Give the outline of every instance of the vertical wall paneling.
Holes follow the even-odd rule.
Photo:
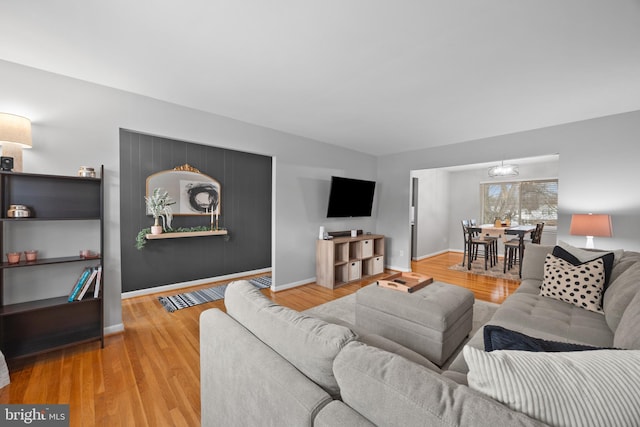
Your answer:
[[[122,129],[120,135],[121,206],[120,217],[122,273],[122,291],[124,292],[266,268],[271,266],[271,215],[272,161],[271,157],[152,136]],[[221,206],[220,225],[229,229],[230,240],[226,241],[222,236],[215,236],[151,241],[141,250],[135,249],[135,237],[141,229],[152,225],[153,219],[145,214],[144,194],[147,176],[163,170],[168,170],[187,163],[221,183]],[[209,224],[209,218],[204,216],[174,216],[172,226],[177,227],[189,227]]]

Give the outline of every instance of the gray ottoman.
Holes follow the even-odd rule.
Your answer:
[[[375,283],[365,287],[356,292],[356,305],[355,310],[357,326],[401,344],[421,354],[439,366],[447,360],[468,335],[472,328],[473,307],[474,297],[472,292],[464,288],[440,282],[435,282],[413,293],[406,293],[386,288],[380,287]]]

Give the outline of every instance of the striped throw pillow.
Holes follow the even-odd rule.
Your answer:
[[[545,353],[504,350],[486,352],[466,345],[463,350],[466,363],[469,367],[468,383],[471,388],[501,402],[514,410],[553,426],[640,426],[640,406],[637,401],[640,391],[640,350],[599,350],[576,352]]]

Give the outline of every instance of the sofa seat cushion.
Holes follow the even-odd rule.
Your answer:
[[[279,305],[273,302],[247,281],[237,281],[229,284],[225,293],[225,304],[228,314],[263,342],[287,360],[305,375],[328,392],[333,397],[338,397],[340,393],[332,368],[334,358],[347,343],[355,339],[356,335],[349,329],[343,326],[332,324]]]
[[[614,347],[614,336],[607,324],[603,314],[589,311],[564,302],[528,293],[515,293],[506,300],[498,309],[488,324],[496,325],[542,339],[553,341],[567,342],[606,348]],[[448,367],[451,370],[463,373],[468,373],[468,367],[461,352]],[[480,349],[484,349],[484,328],[482,327],[472,336],[467,345]]]
[[[613,334],[607,324],[603,314],[586,310],[568,303],[537,295],[525,294],[514,294],[506,300],[496,312],[489,323],[497,325],[546,340],[571,342],[599,347],[611,347],[613,343]]]

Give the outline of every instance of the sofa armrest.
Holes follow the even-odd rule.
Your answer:
[[[334,427],[338,426],[361,427],[374,427],[376,426],[347,405],[340,401],[334,400],[322,409],[318,414],[314,421],[314,427]]]
[[[200,364],[201,386],[201,426],[237,426],[246,425],[265,426],[304,425],[311,426],[315,417],[320,410],[331,401],[331,396],[301,373],[292,365],[258,339],[245,328],[219,309],[211,309],[203,312],[200,317]]]
[[[353,342],[344,347],[334,361],[334,371],[345,403],[379,427],[405,426],[463,426],[492,427],[504,425],[515,426],[543,426],[546,425],[521,413],[512,410],[492,399],[465,386],[460,385],[426,368],[420,366],[401,357],[358,342]]]

